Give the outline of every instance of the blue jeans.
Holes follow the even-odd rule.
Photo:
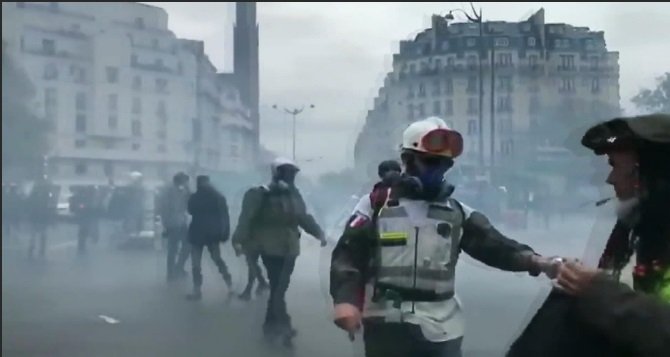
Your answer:
[[[364,329],[365,357],[462,357],[462,352],[461,348],[463,337],[443,342],[432,342],[425,339],[420,326],[407,323],[396,323],[370,322],[364,321]]]

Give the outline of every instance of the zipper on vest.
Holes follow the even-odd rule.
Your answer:
[[[418,259],[418,245],[419,227],[415,227],[415,236],[414,257],[413,282],[413,290],[416,290],[417,285],[417,281]],[[415,302],[416,301],[412,300],[412,313],[415,313]]]

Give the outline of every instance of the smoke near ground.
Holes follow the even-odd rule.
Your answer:
[[[184,298],[191,288],[189,279],[172,284],[165,283],[164,251],[120,251],[104,238],[84,256],[77,257],[74,227],[59,224],[51,230],[46,261],[27,260],[25,239],[5,244],[3,248],[3,312],[2,323],[3,355],[52,356],[111,356],[126,355],[199,356],[234,355],[256,357],[275,355],[281,351],[262,342],[261,328],[265,307],[265,297],[258,297],[247,303],[229,297],[222,280],[205,256],[204,265],[203,301],[194,304]],[[466,356],[499,356],[528,320],[548,292],[551,283],[544,278],[532,278],[524,274],[504,273],[484,266],[463,255],[457,273],[457,293],[466,310],[467,326],[465,345]],[[299,331],[293,356],[362,356],[361,336],[353,344],[331,322],[331,300],[327,293],[330,252],[333,245],[320,249],[316,240],[306,237],[287,298],[289,310]],[[611,227],[611,218],[598,218],[598,212],[591,210],[588,215],[555,217],[547,230],[540,219],[532,219],[527,230],[502,229],[510,236],[532,245],[539,253],[586,258],[584,252],[597,251],[607,235],[599,233]],[[246,267],[242,258],[235,257],[228,242],[224,247],[224,258],[231,267],[236,291],[240,293],[246,281]],[[606,207],[599,211],[601,216],[612,217]],[[113,228],[106,224],[103,230],[107,234]]]

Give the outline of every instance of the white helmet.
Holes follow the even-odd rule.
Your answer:
[[[273,161],[271,165],[271,171],[273,176],[277,174],[277,169],[282,166],[287,166],[287,165],[292,167],[299,171],[300,170],[296,163],[289,159],[280,157],[273,160]]]
[[[141,173],[137,171],[134,171],[129,173],[130,181],[131,183],[136,184],[140,183],[142,181],[143,177],[142,173]]]
[[[425,119],[417,121],[409,125],[403,133],[401,149],[425,153],[433,155],[454,158],[458,157],[462,153],[463,147],[463,140],[461,134],[456,131],[449,128],[445,121],[437,117],[430,117]]]

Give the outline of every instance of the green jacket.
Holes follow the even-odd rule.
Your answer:
[[[237,226],[232,238],[233,244],[241,245],[245,253],[255,252],[268,255],[281,256],[298,256],[300,252],[300,228],[318,239],[324,239],[323,231],[312,216],[307,211],[305,203],[298,189],[294,187],[282,189],[273,185],[266,187],[255,187],[250,189],[245,193]]]

